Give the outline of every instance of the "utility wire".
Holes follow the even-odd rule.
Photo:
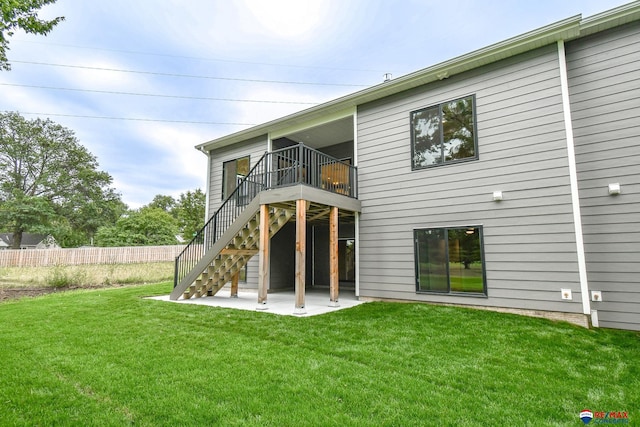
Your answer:
[[[201,100],[214,101],[236,102],[257,103],[282,104],[293,104],[316,105],[319,103],[308,102],[288,101],[253,100],[245,99],[217,98],[209,97],[199,97],[175,95],[154,94],[116,91],[69,88],[31,85],[6,83],[0,83],[0,86],[8,86],[30,88],[53,90],[84,92],[107,94],[113,94],[135,96],[157,97],[179,99]]]
[[[361,69],[342,67],[310,66],[291,64],[273,63],[257,62],[218,58],[209,58],[179,55],[174,55],[163,53],[157,53],[104,48],[49,42],[35,41],[21,39],[17,39],[12,42],[19,42],[66,47],[99,51],[103,51],[152,56],[175,58],[180,58],[194,60],[217,62],[237,63],[242,64],[279,67],[294,68],[319,69],[342,71],[369,72],[374,73],[382,73],[386,71],[366,69]]]
[[[133,121],[152,122],[177,123],[194,124],[219,125],[248,126],[254,126],[257,124],[249,123],[219,122],[194,121],[172,120],[151,119],[143,118],[134,118],[116,117],[100,116],[80,115],[49,113],[25,112],[20,111],[19,113],[25,115],[33,115],[48,116],[61,117],[84,118],[94,119],[115,120]],[[11,111],[5,110],[4,113],[7,113]]]
[[[368,85],[352,84],[328,83],[301,82],[289,81],[264,80],[258,79],[246,79],[225,77],[221,77],[167,73],[133,70],[114,69],[110,68],[96,67],[62,64],[28,61],[21,61],[12,59],[10,63],[16,63],[36,65],[60,67],[106,71],[129,73],[153,75],[173,77],[216,80],[249,82],[256,83],[282,84],[297,85],[326,86],[357,87],[368,87]]]

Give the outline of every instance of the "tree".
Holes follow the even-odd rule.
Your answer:
[[[64,247],[74,247],[89,243],[99,227],[114,224],[127,210],[127,205],[121,201],[121,196],[109,187],[101,193],[94,194],[90,200],[84,200],[74,197],[67,203],[59,207],[61,214],[54,219],[46,231],[40,231],[44,234],[52,234],[60,245]]]
[[[56,0],[1,0],[0,5],[0,69],[10,70],[10,65],[7,58],[8,44],[8,38],[12,36],[18,27],[28,33],[44,35],[48,34],[65,17],[58,17],[49,21],[39,19],[37,14],[40,8],[46,5],[55,3]]]
[[[23,232],[27,231],[42,232],[51,232],[57,229],[67,229],[81,234],[81,239],[87,240],[102,224],[115,221],[124,208],[119,196],[110,186],[112,179],[108,173],[99,171],[96,158],[77,140],[72,131],[46,119],[27,120],[15,112],[0,113],[0,223],[14,234],[14,248],[19,248]]]
[[[139,210],[130,211],[117,220],[116,224],[112,226],[104,226],[99,228],[96,234],[95,241],[98,246],[134,246],[157,245],[168,245],[177,244],[176,236],[178,232],[176,221],[170,214],[163,210],[158,208],[143,207]]]
[[[181,194],[173,210],[174,214],[178,221],[180,232],[183,238],[188,241],[192,239],[195,235],[204,225],[206,196],[199,188],[192,192],[191,191]]]
[[[176,204],[175,199],[171,196],[157,194],[153,199],[152,202],[147,205],[147,207],[154,208],[158,208],[163,210],[171,214],[175,217],[172,212]]]
[[[179,233],[184,239],[188,241],[203,227],[204,223],[206,196],[200,188],[195,190],[180,194],[177,200],[170,196],[158,194],[153,199],[145,208],[158,208],[172,215],[177,221]]]

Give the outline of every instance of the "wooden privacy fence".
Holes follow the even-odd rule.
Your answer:
[[[120,264],[174,261],[177,255],[184,249],[185,245],[174,245],[170,246],[107,247],[95,247],[60,249],[36,249],[14,250],[0,250],[0,267],[36,267],[62,265],[105,264]]]

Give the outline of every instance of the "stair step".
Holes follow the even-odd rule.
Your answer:
[[[212,259],[211,263],[205,268],[192,285],[185,290],[183,296],[186,300],[193,297],[199,298],[205,295],[213,296],[228,283],[247,263],[258,251],[260,242],[259,215],[254,215],[238,232],[224,249]],[[292,210],[280,208],[270,208],[268,224],[269,236],[273,237],[295,214]]]

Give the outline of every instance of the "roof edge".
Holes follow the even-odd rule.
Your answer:
[[[298,112],[272,120],[256,126],[199,144],[195,148],[204,152],[234,144],[245,140],[262,136],[275,131],[314,120],[321,116],[370,102],[426,84],[526,52],[562,40],[571,40],[640,19],[640,0],[582,19],[582,15],[576,15],[468,53],[380,84],[355,92]]]
[[[633,2],[608,10],[586,18],[581,22],[581,36],[586,36],[592,34],[635,21],[640,20],[640,1],[633,1]]]

